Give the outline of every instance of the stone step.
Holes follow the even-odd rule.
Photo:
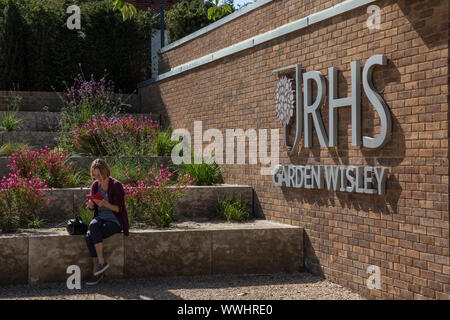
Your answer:
[[[129,157],[121,157],[124,161],[128,159],[134,159],[139,158],[146,163],[153,166],[154,165],[165,164],[163,165],[168,166],[172,164],[171,157],[143,157],[131,156]],[[84,169],[89,168],[92,162],[99,157],[95,156],[72,156],[68,161],[74,164],[76,169]],[[2,156],[0,159],[0,177],[7,176],[9,172],[9,168],[7,166],[9,163],[8,157]],[[101,157],[107,161],[107,163],[111,163],[112,157]]]
[[[52,148],[58,145],[56,139],[58,136],[58,132],[44,131],[12,131],[10,132],[0,132],[0,141],[2,145],[8,143],[25,143],[35,148],[42,148],[46,146]]]
[[[226,184],[213,186],[187,186],[186,193],[180,200],[176,212],[180,217],[191,218],[214,218],[215,208],[218,197],[230,196],[248,203],[251,210],[253,211],[253,191],[252,187],[244,185],[227,185]],[[50,199],[49,203],[43,210],[41,218],[49,222],[58,222],[65,221],[74,217],[79,206],[85,204],[86,195],[90,193],[90,187],[84,187],[82,188],[70,188],[44,189],[44,195]]]
[[[106,273],[106,279],[133,278],[159,276],[184,276],[230,274],[256,274],[289,273],[301,271],[304,263],[303,228],[262,220],[255,220],[247,223],[198,223],[196,227],[183,228],[183,226],[167,229],[131,230],[128,238],[122,234],[116,234],[104,240],[104,255],[110,266]],[[72,265],[80,266],[82,287],[92,271],[92,262],[83,235],[69,236],[65,230],[53,231],[42,230],[41,232],[14,234],[0,234],[0,285],[31,284],[54,282],[66,283],[69,276],[66,269]]]
[[[61,112],[31,112],[19,111],[16,116],[17,118],[24,119],[19,129],[15,130],[15,131],[58,131],[58,127],[61,116]],[[156,113],[150,114],[129,114],[138,119],[141,115],[147,117],[151,117],[151,119],[161,124],[160,114]],[[6,111],[0,111],[0,118],[7,113]]]
[[[59,121],[61,117],[61,113],[57,112],[25,112],[21,111],[16,114],[16,117],[23,120],[20,127],[16,131],[57,131]],[[8,113],[5,111],[0,111],[0,119]]]
[[[47,106],[49,111],[60,110],[62,105],[61,98],[64,93],[32,91],[0,91],[0,110],[5,111],[10,107],[13,97],[17,95],[22,97],[21,102],[19,107],[21,111],[43,111],[43,107]],[[140,110],[140,100],[137,94],[129,95],[131,94],[117,94],[121,99],[124,102],[132,105],[135,110]]]

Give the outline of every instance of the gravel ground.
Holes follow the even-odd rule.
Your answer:
[[[108,279],[107,274],[101,283],[94,287],[85,286],[83,280],[81,290],[68,290],[65,283],[55,283],[31,285],[0,286],[0,300],[14,300],[18,299],[33,300],[152,300],[277,300],[361,300],[365,298],[338,285],[308,273],[280,274],[267,275],[225,275],[182,277],[159,277],[124,279]],[[169,229],[180,230],[217,228],[224,229],[245,228],[255,226],[272,226],[277,224],[269,221],[256,220],[243,223],[231,223],[201,219],[191,219],[178,221]],[[0,235],[9,237],[31,235],[48,234],[67,234],[66,228],[61,228],[64,224],[60,224],[41,229],[22,229],[15,234]],[[153,228],[144,227],[131,230],[135,233]]]
[[[254,219],[244,222],[230,222],[205,218],[184,218],[172,223],[170,227],[162,228],[151,226],[141,223],[136,223],[129,231],[133,233],[145,232],[150,230],[159,231],[163,231],[172,230],[176,231],[191,230],[206,230],[217,229],[221,230],[228,229],[233,229],[252,228],[256,227],[260,228],[287,227],[292,227],[292,226],[268,220],[258,219]],[[19,228],[16,232],[10,233],[0,233],[0,238],[5,237],[19,237],[45,235],[69,235],[65,227],[68,222],[60,222],[56,223],[47,223],[44,227],[36,229],[26,228]]]
[[[249,275],[235,275],[180,277],[161,277],[125,279],[108,279],[106,275],[101,283],[94,287],[86,287],[83,281],[81,290],[68,290],[65,283],[57,283],[34,285],[20,285],[0,287],[0,300],[14,300],[18,299],[33,300],[138,300],[257,300],[265,299],[270,300],[363,300],[364,298],[338,285],[308,273],[295,273],[293,274]]]

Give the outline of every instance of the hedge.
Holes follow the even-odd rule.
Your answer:
[[[82,3],[72,0],[0,0],[0,90],[43,91],[52,91],[52,86],[58,91],[63,90],[62,80],[70,81],[82,70],[86,76],[94,75],[97,79],[103,77],[106,69],[109,79],[114,81],[116,87],[123,92],[133,92],[138,82],[148,79],[151,75],[150,48],[152,27],[154,19],[150,11],[139,11],[135,19],[123,21],[121,12],[113,9],[113,5],[111,0]],[[70,15],[65,12],[73,3],[81,7],[81,30],[69,30],[65,24]]]

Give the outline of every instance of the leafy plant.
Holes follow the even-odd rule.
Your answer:
[[[194,163],[194,157],[192,156],[191,163],[187,164],[180,164],[177,170],[180,175],[184,175],[187,174],[195,179],[195,185],[201,185],[203,186],[208,185],[212,185],[223,182],[222,171],[218,164],[214,162],[214,159],[206,159],[202,157],[202,162],[198,164]]]
[[[28,228],[37,229],[42,228],[43,224],[44,226],[45,221],[44,219],[40,219],[37,217],[35,217],[27,221],[27,226]]]
[[[141,157],[136,157],[132,158],[128,157],[126,158],[118,157],[114,157],[110,162],[111,175],[120,181],[126,182],[130,180],[135,181],[139,178],[142,172],[147,172],[153,168],[153,164],[147,162],[145,158]]]
[[[47,187],[43,182],[38,179],[32,178],[22,178],[16,174],[10,173],[8,177],[3,177],[0,186],[0,227],[3,233],[16,231],[18,227],[26,221],[35,220],[38,216],[40,210],[44,207],[45,201],[41,189]],[[50,201],[47,198],[47,203]]]
[[[1,23],[0,28],[0,89],[9,90],[16,86],[23,88],[26,82],[26,58],[24,54],[26,46],[26,36],[29,30],[28,29],[24,18],[21,12],[20,4],[14,0],[10,0],[2,3],[3,10],[0,11],[0,19]]]
[[[172,149],[179,143],[175,140],[171,140],[171,138],[172,134],[170,129],[167,129],[163,131],[159,131],[155,138],[153,142],[154,149],[154,153],[158,156],[171,156]]]
[[[50,187],[58,188],[67,187],[76,187],[77,181],[72,178],[77,177],[71,164],[68,160],[69,154],[60,152],[58,148],[52,149],[46,147],[38,151],[26,150],[24,153],[21,149],[18,153],[13,153],[9,158],[9,162],[8,166],[12,173],[22,178],[36,178],[43,182]]]
[[[123,156],[138,155],[142,156],[151,155],[153,151],[152,142],[158,131],[159,127],[152,119],[142,116],[135,118],[131,115],[127,116],[115,116],[107,117],[103,116],[99,118],[94,116],[86,121],[83,125],[75,127],[73,131],[74,135],[73,145],[82,152],[89,153],[95,155]]]
[[[167,28],[169,35],[170,41],[173,42],[186,36],[212,23],[212,21],[208,20],[208,9],[214,5],[211,2],[202,0],[193,0],[189,1],[183,0],[174,5],[171,10],[168,10],[165,15]]]
[[[68,181],[65,185],[64,187],[66,188],[81,187],[87,187],[91,185],[92,183],[92,178],[90,172],[90,170],[85,168],[83,169],[75,169],[70,162],[70,158],[69,158],[64,162],[66,163],[70,166],[71,170],[68,174]]]
[[[89,226],[89,225],[93,218],[94,211],[91,210],[85,207],[87,206],[83,205],[79,205],[76,210],[75,215],[76,216],[80,216],[81,220]]]
[[[19,111],[22,99],[24,99],[19,95],[14,95],[11,102],[11,111],[8,105],[7,111],[3,112],[0,116],[0,127],[9,132],[18,129],[21,125],[23,121],[24,120],[19,118],[18,119],[17,114]]]
[[[207,12],[208,18],[210,20],[216,21],[217,20],[233,12],[233,7],[226,3],[219,5],[219,0],[214,0],[214,3],[215,2],[213,6],[209,8]],[[213,0],[207,0],[212,3],[213,1]]]
[[[107,117],[118,114],[125,109],[131,106],[123,101],[114,92],[114,82],[106,80],[106,75],[97,81],[92,74],[90,80],[85,80],[83,73],[80,73],[74,80],[73,85],[66,88],[62,96],[58,94],[63,106],[61,112],[62,114],[60,122],[60,135],[58,138],[59,145],[65,150],[72,150],[73,129],[78,126],[85,124],[97,115],[101,115]]]
[[[135,11],[134,5],[121,0],[87,1],[65,0],[0,0],[0,90],[8,90],[18,86],[23,91],[50,91],[52,84],[58,92],[64,89],[61,81],[73,78],[78,72],[78,63],[82,63],[87,74],[94,74],[97,79],[101,77],[105,69],[109,69],[110,77],[123,92],[133,92],[138,82],[148,79],[151,75],[151,52],[150,48],[154,18],[151,9]],[[82,30],[70,30],[66,25],[68,16],[65,10],[74,3],[81,7]]]
[[[125,2],[125,0],[116,0],[112,3],[114,3],[114,8],[116,8],[120,10],[124,21],[131,19],[136,15],[136,8],[130,3]]]
[[[0,228],[2,232],[3,233],[7,233],[14,232],[19,228],[20,224],[20,219],[19,215],[15,214],[14,212],[8,211],[6,212],[1,212],[0,215]],[[1,202],[2,202],[0,198],[0,207],[2,206]]]
[[[10,132],[19,128],[23,120],[21,119],[16,117],[17,111],[13,111],[13,112],[8,111],[0,117],[0,127],[6,131]]]
[[[30,149],[28,145],[23,143],[11,142],[9,142],[0,147],[0,156],[10,156],[14,153],[17,153],[24,150]]]
[[[145,173],[140,173],[137,179],[129,178],[129,182],[125,186],[126,204],[130,211],[132,217],[138,221],[144,221],[151,225],[162,227],[169,227],[172,222],[177,220],[176,209],[179,199],[184,195],[187,185],[193,183],[194,179],[187,175],[180,177],[171,185],[174,175],[168,168],[161,165],[159,169],[154,168],[150,171]]]
[[[236,221],[241,222],[249,220],[250,213],[248,207],[248,205],[240,200],[235,200],[231,197],[226,197],[224,198],[218,198],[216,209],[216,218],[223,220],[232,221]]]
[[[84,54],[80,59],[86,74],[93,74],[99,79],[107,68],[110,77],[116,86],[124,92],[132,93],[136,88],[136,84],[151,77],[152,71],[150,46],[151,42],[153,27],[155,20],[151,9],[140,10],[130,19],[123,21],[123,15],[116,9],[111,1],[89,1],[81,4],[84,37],[81,41],[81,50]]]

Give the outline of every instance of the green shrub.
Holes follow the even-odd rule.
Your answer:
[[[207,12],[213,5],[212,3],[201,0],[193,0],[189,1],[183,0],[174,5],[171,10],[168,10],[165,15],[167,29],[169,33],[170,41],[173,42],[182,38],[212,23],[213,21],[208,20]]]
[[[66,88],[62,95],[59,95],[63,107],[61,112],[62,116],[59,125],[59,129],[58,146],[67,151],[73,151],[73,144],[77,145],[82,152],[87,152],[96,155],[105,155],[104,146],[100,146],[96,135],[97,131],[93,132],[91,131],[97,127],[91,127],[98,125],[102,130],[106,126],[112,124],[105,121],[105,117],[112,120],[111,116],[119,114],[122,111],[127,109],[130,105],[125,103],[121,98],[114,94],[114,84],[111,80],[107,81],[105,76],[97,81],[92,75],[90,80],[85,79],[84,74],[79,74],[74,80],[73,85]],[[77,136],[77,130],[82,130]],[[102,121],[98,122],[100,116]]]
[[[6,114],[3,114],[0,119],[0,127],[9,132],[18,129],[21,125],[23,121],[22,119],[16,117],[17,112],[15,111],[7,111]]]
[[[45,185],[38,179],[30,178],[32,179],[18,177],[18,176],[10,173],[9,177],[3,177],[0,189],[0,228],[3,233],[12,232],[16,231],[21,225],[25,225],[27,221],[40,221],[37,219],[41,209],[45,206],[44,196],[41,190]]]
[[[113,80],[116,86],[125,92],[133,92],[136,88],[136,84],[151,77],[150,48],[151,36],[154,19],[151,10],[140,10],[133,19],[123,21],[121,11],[115,10],[111,1],[91,1],[81,4],[82,21],[86,24],[82,30],[85,36],[82,42],[83,58],[82,63],[85,74],[93,74],[98,77],[103,74],[105,69],[108,70],[108,77]]]
[[[121,158],[117,157],[109,161],[110,162],[111,176],[122,182],[126,182],[130,180],[134,181],[138,178],[140,174],[148,171],[152,169],[152,165],[145,162],[146,161],[142,157],[130,158]]]
[[[89,227],[89,225],[93,218],[94,212],[94,211],[87,208],[86,209],[86,205],[79,205],[76,210],[74,217],[79,216],[83,222],[87,224]]]
[[[10,0],[2,2],[3,9],[0,13],[0,86],[0,90],[21,89],[26,88],[27,84],[26,47],[26,43],[27,35],[29,31],[24,18],[21,13],[21,9],[18,1]]]
[[[37,229],[42,228],[45,222],[45,220],[44,219],[40,219],[37,217],[35,217],[27,221],[27,226],[28,228]]]
[[[208,18],[210,20],[216,21],[217,20],[233,12],[232,6],[226,3],[219,5],[219,0],[208,0],[209,2],[214,4],[213,7],[209,8],[207,12]]]
[[[216,209],[216,218],[221,220],[242,222],[248,220],[250,216],[248,205],[240,200],[235,200],[231,197],[226,197],[224,198],[219,198],[217,202]]]
[[[222,175],[222,171],[218,164],[213,161],[213,159],[208,159],[202,158],[202,163],[196,164],[194,163],[193,156],[190,164],[180,164],[177,171],[180,176],[187,174],[194,178],[195,180],[194,184],[203,186],[208,185],[212,185],[220,183],[223,181]]]
[[[12,154],[9,158],[9,166],[11,173],[23,178],[36,178],[45,183],[49,188],[64,188],[81,186],[79,185],[82,175],[75,170],[74,166],[69,160],[69,155],[66,153],[62,153],[58,148],[52,149],[47,147],[36,151],[28,150],[22,151]]]
[[[166,26],[169,33],[170,42],[176,41],[212,23],[218,19],[220,19],[235,11],[234,0],[225,0],[222,5],[218,5],[217,0],[189,0],[191,1],[183,0],[176,3],[172,8],[165,13]]]
[[[18,119],[17,114],[19,111],[22,99],[23,98],[19,95],[14,95],[11,104],[11,111],[9,106],[8,105],[7,111],[3,113],[0,117],[0,127],[9,132],[18,129],[21,125],[23,121],[24,120],[19,118]]]
[[[89,169],[82,169],[74,168],[73,164],[68,161],[67,162],[71,167],[72,168],[68,173],[68,180],[63,187],[67,188],[82,187],[87,187],[91,185],[93,181],[89,171]]]
[[[152,141],[159,131],[159,125],[155,123],[149,118],[142,116],[139,118],[135,118],[130,115],[128,116],[94,117],[90,119],[83,125],[75,127],[73,131],[74,137],[73,144],[79,151],[92,154],[98,156],[145,156],[152,155],[153,149],[153,143]]]
[[[179,178],[173,182],[174,174],[170,172],[168,167],[161,165],[159,169],[153,168],[152,171],[140,173],[137,179],[130,178],[128,183],[124,186],[127,209],[130,208],[131,216],[144,221],[148,224],[160,227],[169,227],[172,222],[177,220],[176,208],[179,200],[184,195],[187,185],[192,183],[193,179],[187,175]]]
[[[171,156],[172,149],[178,144],[178,142],[171,139],[172,134],[170,129],[167,129],[163,131],[159,131],[153,141],[154,150],[154,154],[158,156]]]
[[[52,84],[57,92],[64,89],[61,81],[74,78],[78,73],[79,63],[83,64],[84,72],[101,78],[105,69],[109,70],[109,75],[120,89],[127,92],[134,91],[138,82],[148,79],[151,75],[150,51],[151,33],[154,20],[150,10],[137,12],[135,18],[124,21],[120,10],[115,10],[112,0],[82,2],[71,0],[1,0],[0,8],[0,90],[10,90],[12,86],[24,91],[50,91]],[[81,30],[71,30],[66,27],[68,16],[65,9],[74,4],[81,6]]]
[[[1,212],[0,215],[0,228],[2,232],[3,233],[7,233],[14,232],[19,228],[20,224],[20,216],[17,214],[13,212],[9,211],[5,212]]]
[[[144,225],[146,221],[145,217],[145,213],[146,207],[144,203],[138,199],[134,197],[129,197],[131,198],[127,198],[126,203],[127,214],[129,223],[130,226],[134,226],[138,223],[144,223]]]
[[[14,153],[17,153],[21,151],[29,150],[30,149],[28,145],[23,143],[9,142],[0,147],[0,156],[10,156]]]
[[[113,157],[108,160],[111,171],[111,176],[124,183],[128,183],[131,181],[135,181],[139,180],[142,176],[152,171],[153,168],[159,168],[163,165],[159,160],[149,159],[145,157]],[[172,164],[167,167],[172,171]],[[173,179],[168,184],[174,184]]]

